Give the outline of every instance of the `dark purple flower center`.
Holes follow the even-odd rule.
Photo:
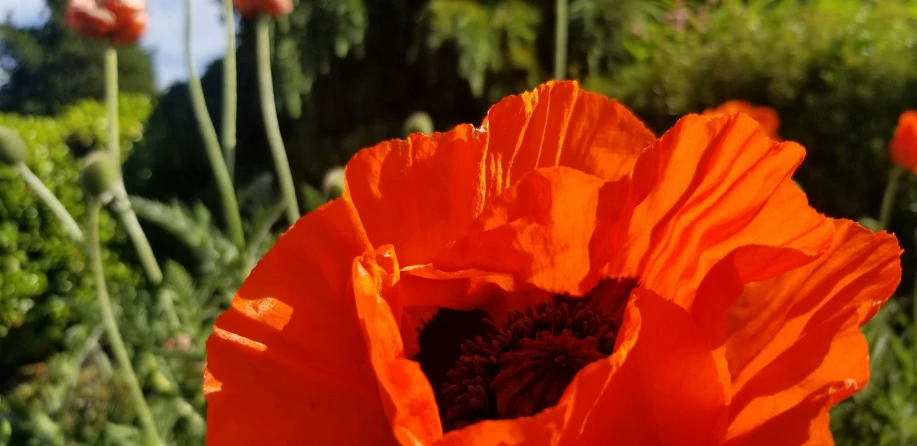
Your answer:
[[[501,323],[494,322],[481,311],[460,311],[441,309],[420,332],[420,352],[415,358],[433,386],[445,432],[458,429],[482,420],[509,419],[534,415],[556,404],[571,381],[583,367],[612,354],[630,292],[637,284],[634,279],[605,279],[583,297],[554,296],[552,300],[512,313]]]

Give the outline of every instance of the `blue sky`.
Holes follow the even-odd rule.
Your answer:
[[[152,52],[156,69],[158,87],[163,88],[178,80],[187,79],[184,48],[185,0],[148,0],[150,24],[141,44]],[[225,52],[220,2],[216,0],[194,0],[194,30],[193,50],[198,72],[202,72],[207,65]],[[24,25],[37,24],[43,21],[47,13],[44,0],[0,0],[0,18],[10,17],[14,23]]]

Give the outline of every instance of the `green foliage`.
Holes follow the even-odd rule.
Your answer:
[[[575,78],[587,73],[601,73],[614,69],[623,56],[627,54],[624,44],[627,40],[627,36],[639,36],[646,27],[654,23],[664,22],[671,11],[679,11],[685,2],[681,0],[571,0],[570,5],[570,70]],[[687,3],[699,3],[694,0]]]
[[[205,342],[217,312],[226,303],[225,289],[208,281],[197,281],[175,262],[164,264],[164,283],[155,293],[143,290],[132,295],[121,292],[117,312],[121,331],[159,429],[169,444],[202,444],[205,429],[203,396],[201,392]],[[134,426],[136,417],[122,377],[106,352],[102,329],[88,317],[80,323],[68,329],[64,338],[66,348],[39,364],[25,369],[30,379],[16,386],[0,404],[0,411],[11,415],[14,444],[45,444],[64,441],[88,444],[140,444],[141,432]],[[236,274],[232,277],[238,281],[241,275]],[[115,282],[109,277],[109,286]]]
[[[161,253],[178,260],[199,276],[217,273],[230,269],[239,262],[240,254],[234,244],[213,225],[211,212],[200,202],[189,208],[175,201],[169,205],[133,196],[131,202],[134,211],[142,221],[149,223],[150,230],[156,232],[160,231],[170,239],[166,244],[171,247],[170,251]],[[225,288],[229,289],[234,284],[228,283]]]
[[[458,73],[468,80],[472,93],[478,97],[485,92],[485,81],[488,75],[511,73],[518,70],[524,73],[525,86],[535,85],[545,75],[536,56],[535,43],[542,21],[541,11],[538,5],[518,0],[494,2],[480,2],[472,0],[431,0],[420,19],[426,25],[424,43],[428,51],[439,51],[447,42],[454,45],[458,55]],[[495,100],[508,93],[503,91],[489,91],[488,99]]]
[[[104,79],[103,60],[104,44],[87,40],[72,32],[67,27],[64,12],[65,2],[60,0],[48,0],[52,13],[50,19],[41,26],[33,28],[19,28],[8,23],[0,25],[0,67],[7,77],[6,82],[0,89],[0,111],[50,115],[57,114],[64,108],[84,99],[102,100],[104,93]],[[149,54],[138,47],[119,47],[119,72],[121,91],[149,95],[154,92],[154,78]]]
[[[30,191],[14,169],[0,165],[0,348],[3,352],[0,368],[6,370],[25,361],[39,358],[60,341],[68,324],[85,316],[94,300],[94,293],[82,247],[74,243],[50,210]],[[84,101],[66,109],[58,118],[30,117],[0,113],[0,125],[12,128],[19,132],[30,151],[28,165],[79,222],[84,218],[85,210],[83,193],[79,185],[79,163],[70,152],[67,142],[84,141],[91,143],[105,139],[104,105],[91,101]],[[133,141],[140,138],[144,121],[151,108],[150,99],[140,96],[123,96],[121,100],[121,115],[122,146],[127,153],[131,150]],[[113,294],[122,293],[131,295],[142,281],[137,269],[119,258],[114,252],[108,251],[106,269],[114,284]],[[123,249],[124,235],[116,229],[116,221],[107,217],[102,220],[101,238],[107,246]]]
[[[292,13],[279,19],[275,24],[273,57],[278,111],[284,111],[292,118],[298,118],[302,112],[301,96],[310,92],[318,76],[329,73],[332,59],[347,57],[351,52],[359,57],[362,52],[362,45],[368,21],[367,10],[363,0],[341,0],[332,2],[313,0],[294,0],[295,7]]]
[[[240,200],[252,216],[247,232],[248,250],[243,254],[214,226],[211,214],[204,205],[186,206],[176,202],[167,205],[138,197],[131,197],[131,204],[140,219],[148,224],[148,234],[170,239],[161,244],[176,247],[175,253],[191,254],[179,261],[167,260],[164,264],[164,282],[156,289],[143,288],[133,295],[120,294],[117,312],[120,329],[159,430],[168,444],[202,444],[205,431],[205,402],[201,391],[206,338],[211,334],[215,318],[227,305],[244,278],[274,240],[274,229],[284,210],[283,203],[264,199],[271,191],[269,178],[255,181],[240,192]],[[0,400],[0,412],[12,414],[13,440],[19,444],[40,444],[64,440],[88,443],[139,444],[140,435],[123,380],[105,352],[102,332],[91,317],[66,330],[66,347],[39,366],[26,369],[32,376],[11,391],[6,401]]]
[[[917,67],[911,61],[915,40],[912,30],[917,23],[917,12],[908,1],[867,2],[851,1],[748,1],[728,0],[715,7],[704,6],[691,9],[681,25],[665,22],[649,23],[643,32],[622,42],[630,54],[611,74],[593,73],[587,80],[587,86],[622,100],[658,132],[666,128],[684,113],[697,112],[730,99],[743,99],[777,108],[784,124],[780,133],[786,138],[799,141],[808,149],[808,160],[797,175],[816,208],[834,215],[856,218],[875,214],[887,167],[885,147],[892,134],[898,115],[917,100]]]
[[[870,345],[871,377],[867,388],[833,408],[831,415],[832,428],[838,446],[854,446],[866,444],[881,446],[907,445],[917,443],[917,401],[913,397],[917,392],[917,321],[909,317],[898,302],[892,300],[877,316],[863,328]]]

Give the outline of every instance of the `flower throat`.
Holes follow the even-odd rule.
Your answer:
[[[636,285],[636,279],[605,279],[582,298],[554,295],[552,300],[510,313],[506,319],[498,323],[490,319],[482,311],[460,311],[441,309],[420,331],[420,353],[415,357],[433,387],[439,409],[444,431],[459,429],[482,420],[509,419],[534,415],[556,404],[579,370],[591,363],[609,356],[613,351],[630,292]]]

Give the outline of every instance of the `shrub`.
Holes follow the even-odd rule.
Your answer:
[[[73,321],[85,318],[94,312],[94,290],[82,247],[71,239],[48,208],[29,189],[12,168],[0,166],[0,351],[0,370],[13,370],[17,365],[44,357],[62,338],[65,328]],[[55,118],[21,116],[10,114],[0,114],[0,124],[19,131],[30,150],[28,165],[79,222],[83,219],[85,208],[78,180],[80,163],[67,146],[73,147],[78,152],[97,145],[105,139],[105,107],[101,103],[85,101],[68,108]],[[123,138],[122,147],[126,156],[135,140],[140,138],[145,120],[151,109],[150,99],[143,96],[122,96],[120,107],[122,111],[120,122]],[[106,269],[112,288],[112,294],[130,298],[141,285],[142,279],[138,268],[128,259],[122,259],[114,248],[105,252]],[[105,216],[102,221],[101,239],[108,246],[124,245],[125,237],[114,220]]]

